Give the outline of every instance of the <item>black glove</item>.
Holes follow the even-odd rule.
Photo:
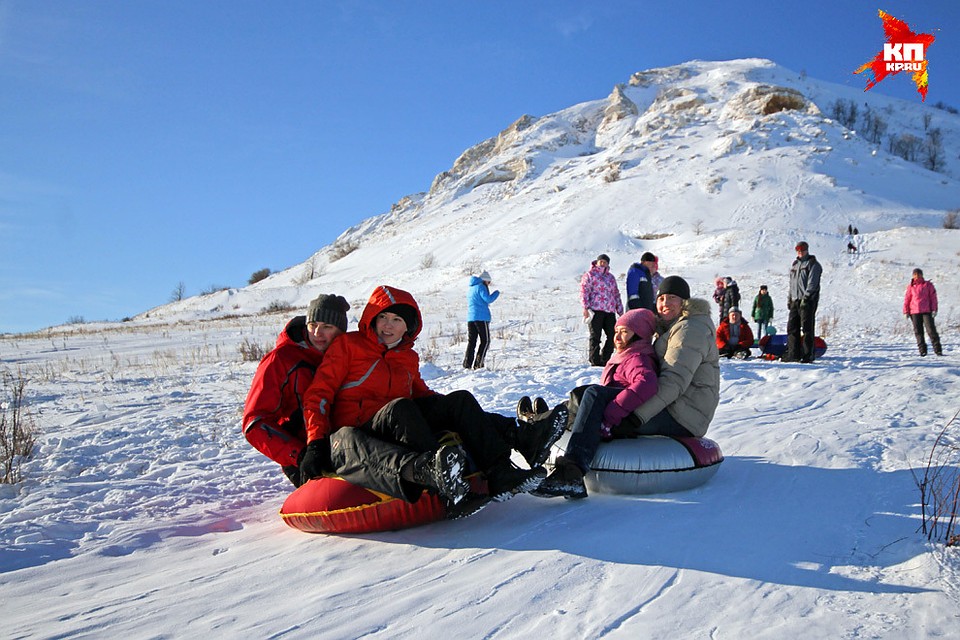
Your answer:
[[[283,472],[297,489],[303,484],[299,467],[295,465],[282,466]]]
[[[309,479],[321,477],[325,471],[333,471],[330,459],[330,446],[328,438],[320,438],[309,443],[304,451],[299,467],[301,476],[301,484],[306,483]]]

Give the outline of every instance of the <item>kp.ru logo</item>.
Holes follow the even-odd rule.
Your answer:
[[[854,74],[866,73],[868,80],[865,91],[870,89],[889,75],[895,75],[903,71],[910,72],[924,102],[927,94],[928,82],[926,51],[936,38],[931,34],[918,34],[913,32],[905,22],[891,16],[881,10],[879,12],[886,38],[882,51],[869,61],[857,69]]]

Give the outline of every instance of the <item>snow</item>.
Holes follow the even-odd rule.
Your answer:
[[[957,164],[935,174],[865,143],[823,115],[831,99],[854,97],[917,124],[923,107],[817,82],[762,61],[746,60],[650,71],[643,78],[700,95],[702,113],[648,112],[659,104],[651,84],[623,88],[640,113],[598,132],[606,101],[587,102],[536,120],[511,143],[438,189],[343,233],[358,249],[331,263],[329,246],[317,252],[318,278],[298,285],[302,264],[249,287],[193,298],[149,311],[127,323],[71,325],[33,334],[0,336],[0,370],[26,376],[28,404],[43,431],[20,485],[0,485],[0,609],[6,638],[98,637],[475,638],[553,637],[564,638],[908,638],[956,636],[960,598],[960,565],[954,549],[928,542],[922,533],[917,478],[937,434],[960,409],[958,233],[940,228],[943,211],[958,206]],[[594,495],[579,503],[522,495],[466,519],[393,532],[345,536],[308,535],[286,527],[277,511],[291,488],[277,467],[249,446],[240,433],[240,410],[257,364],[241,361],[237,347],[247,339],[269,347],[284,324],[320,292],[340,292],[352,302],[351,325],[373,287],[382,281],[411,291],[422,304],[426,324],[418,343],[428,384],[440,391],[470,389],[488,410],[509,414],[524,393],[559,403],[574,386],[598,380],[598,370],[585,365],[586,335],[577,298],[578,277],[599,252],[610,253],[621,287],[627,266],[647,249],[660,255],[663,274],[684,274],[698,297],[709,297],[716,274],[738,280],[746,307],[761,283],[769,285],[777,309],[773,324],[783,328],[787,270],[801,236],[825,267],[818,321],[829,351],[816,365],[739,361],[722,362],[721,403],[709,433],[727,456],[715,478],[695,490],[651,496]],[[491,306],[493,343],[485,371],[462,370],[467,273],[488,268],[502,296]],[[904,288],[915,265],[937,284],[945,356],[920,358],[900,310]],[[720,121],[726,103],[757,81],[798,89],[823,113],[783,112],[742,122]],[[465,188],[477,177],[518,157],[532,157],[531,172],[518,179]],[[844,235],[848,223],[861,228],[861,254],[846,254]],[[932,112],[954,146],[960,126],[957,116]],[[620,179],[608,183],[603,176],[611,162],[622,162]],[[288,313],[261,313],[272,301],[293,305]]]

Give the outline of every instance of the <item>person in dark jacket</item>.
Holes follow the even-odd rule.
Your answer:
[[[721,322],[729,316],[730,309],[740,306],[741,296],[738,285],[734,279],[727,276],[724,280],[724,288],[723,297],[720,303],[720,315],[719,322]]]
[[[626,280],[627,306],[630,310],[643,308],[655,312],[656,289],[653,283],[654,275],[657,271],[658,261],[656,256],[650,252],[645,252],[641,257],[640,262],[633,263],[628,269]]]
[[[774,307],[773,302],[766,285],[761,285],[758,294],[753,301],[751,315],[754,320],[757,324],[757,333],[755,337],[758,340],[764,337],[774,314]]]
[[[321,294],[311,302],[305,316],[297,316],[290,320],[278,337],[274,349],[264,356],[259,364],[245,402],[242,423],[242,432],[252,446],[282,467],[284,473],[296,487],[301,485],[299,465],[300,457],[306,445],[306,434],[303,416],[303,398],[327,349],[334,340],[346,331],[349,304],[343,297],[332,294]]]
[[[489,348],[490,336],[489,328],[491,319],[489,307],[499,296],[500,292],[495,290],[491,293],[489,289],[491,278],[490,274],[484,270],[480,275],[470,277],[468,293],[468,338],[463,367],[467,369],[476,369],[483,368],[485,363],[485,356]],[[476,346],[479,338],[479,347]]]
[[[932,282],[924,279],[923,272],[919,267],[913,270],[911,281],[906,290],[903,307],[903,312],[911,321],[914,331],[920,355],[927,356],[927,346],[924,334],[924,328],[929,335],[936,355],[942,356],[942,346],[934,321],[938,308],[938,303],[936,290]]]
[[[795,247],[797,257],[791,265],[788,295],[787,348],[781,360],[786,362],[795,361],[809,363],[814,361],[815,318],[820,296],[820,283],[822,268],[815,256],[809,254],[809,244],[801,240]]]

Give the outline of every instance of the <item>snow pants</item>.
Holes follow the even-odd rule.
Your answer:
[[[370,421],[358,427],[342,427],[330,435],[331,460],[338,475],[353,484],[411,502],[421,495],[423,487],[402,478],[400,471],[422,453],[434,451],[440,446],[439,438],[445,431],[458,434],[468,455],[478,469],[485,471],[509,458],[512,439],[517,426],[513,418],[484,412],[474,397],[468,391],[456,391],[446,395],[435,395],[417,399],[403,398],[393,400],[378,411]]]
[[[815,359],[814,345],[815,333],[815,319],[819,296],[811,297],[804,305],[800,300],[791,300],[788,306],[789,310],[787,325],[787,344],[784,360],[811,362]]]
[[[910,314],[910,318],[912,323],[920,355],[924,357],[927,353],[927,347],[924,331],[926,327],[926,333],[929,334],[934,351],[938,355],[942,355],[942,349],[940,339],[935,324],[934,319],[931,313],[923,313],[919,314]]]
[[[468,338],[465,357],[463,363],[464,368],[471,369],[476,369],[483,368],[485,363],[485,356],[488,350],[490,341],[490,335],[489,322],[485,321],[468,321]],[[479,348],[476,347],[479,338]],[[476,357],[474,354],[476,348]]]
[[[612,312],[594,310],[590,325],[589,352],[588,359],[590,364],[594,366],[604,366],[613,353],[613,335],[615,327],[616,315]],[[600,343],[602,333],[606,337],[601,351]]]

